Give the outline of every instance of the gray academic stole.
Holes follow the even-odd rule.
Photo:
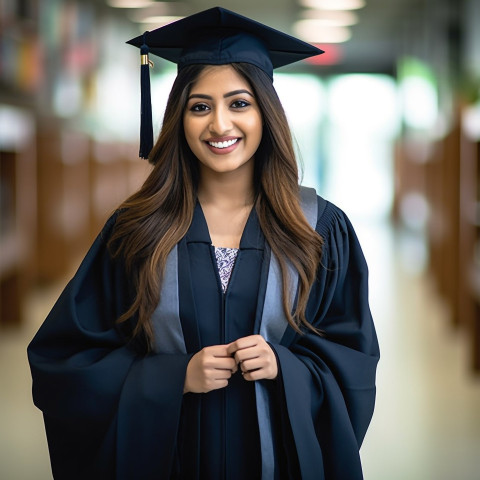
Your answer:
[[[178,247],[173,248],[167,259],[159,304],[153,313],[152,322],[155,338],[155,353],[187,353],[182,328],[179,311],[178,272]],[[282,283],[279,265],[275,256],[271,253],[263,310],[258,332],[267,342],[280,344],[288,326],[288,322],[284,313],[282,304],[279,300],[282,296]],[[273,480],[275,462],[273,440],[270,416],[270,403],[265,381],[256,381],[255,385],[257,410],[262,454],[262,480]],[[304,214],[312,228],[316,227],[318,208],[316,192],[313,188],[300,187],[301,203]],[[290,283],[291,305],[295,304],[298,286],[298,276],[292,266],[288,264]]]

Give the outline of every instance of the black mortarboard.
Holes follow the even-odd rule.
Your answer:
[[[142,93],[140,157],[147,158],[153,146],[153,131],[152,127],[148,52],[176,63],[179,70],[188,65],[197,64],[220,65],[234,63],[251,63],[263,70],[273,81],[273,69],[322,53],[323,51],[298,39],[243,16],[220,7],[215,7],[190,16],[141,35],[126,42],[140,48],[142,57]]]

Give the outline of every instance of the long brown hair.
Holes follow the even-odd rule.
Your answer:
[[[109,244],[113,255],[123,255],[129,277],[134,281],[136,296],[130,308],[118,320],[123,322],[134,317],[136,321],[133,336],[144,335],[151,349],[153,333],[150,319],[159,301],[164,269],[168,254],[187,232],[192,220],[196,199],[198,176],[197,162],[186,142],[183,129],[183,115],[191,88],[205,66],[194,65],[182,68],[175,81],[168,100],[161,132],[149,158],[154,167],[141,189],[125,201],[120,207],[113,234]],[[298,170],[289,127],[283,108],[270,79],[262,70],[250,64],[238,63],[231,66],[250,83],[262,113],[264,124],[261,144],[255,155],[255,170],[256,208],[261,228],[273,254],[277,257],[282,275],[283,289],[283,308],[290,325],[300,333],[300,325],[315,330],[305,317],[305,311],[311,286],[314,282],[322,251],[322,239],[309,225],[303,214],[299,200]],[[288,261],[299,274],[299,288],[295,312],[289,303]]]

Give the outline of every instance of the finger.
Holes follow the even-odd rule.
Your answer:
[[[217,357],[228,357],[232,356],[228,353],[228,345],[215,345],[210,347],[206,347],[205,350],[207,350],[210,355]]]
[[[225,350],[224,351],[215,352],[212,356],[216,358],[230,358],[233,356],[230,354]]]
[[[250,381],[256,381],[265,378],[264,374],[261,369],[257,369],[259,370],[255,370],[246,372],[242,372],[242,375],[245,380]]]
[[[231,378],[232,374],[233,373],[229,370],[217,370],[214,375],[214,379],[215,381],[220,380],[227,380]]]
[[[247,349],[253,348],[257,346],[258,346],[258,342],[256,338],[258,336],[253,336],[251,337],[246,337],[243,339],[237,340],[236,344],[237,348],[236,352],[238,352]]]
[[[243,349],[252,347],[258,344],[264,340],[262,336],[258,335],[253,335],[249,336],[240,338],[228,345],[228,350],[230,354],[234,354],[237,351]]]
[[[235,341],[228,345],[227,346],[227,353],[229,356],[233,356],[238,349],[238,341]]]
[[[223,357],[221,358],[216,358],[214,362],[212,362],[212,367],[216,369],[227,369],[233,371],[233,370],[237,371],[237,363],[234,358],[230,357]]]
[[[238,340],[237,338],[237,342],[241,342],[246,344],[251,343],[258,343],[263,341],[264,342],[265,341],[263,337],[262,336],[258,334],[253,334],[255,335],[251,335],[239,338]]]
[[[240,350],[235,354],[234,358],[237,363],[242,363],[251,359],[254,359],[259,357],[260,356],[258,350],[254,348],[250,348],[246,349]]]
[[[226,380],[216,380],[209,382],[206,386],[204,394],[205,393],[214,390],[224,388],[228,386],[228,380],[224,379]]]
[[[268,362],[266,362],[262,359],[256,358],[257,359],[248,360],[241,363],[240,366],[242,372],[247,372],[267,367],[268,366]]]

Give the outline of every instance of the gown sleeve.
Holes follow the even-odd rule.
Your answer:
[[[306,312],[308,321],[324,333],[320,336],[311,332],[296,336],[291,342],[273,345],[279,364],[281,394],[283,398],[283,418],[288,418],[302,479],[345,479],[354,480],[363,478],[360,461],[359,450],[373,413],[375,398],[375,373],[380,353],[368,301],[368,269],[360,246],[352,226],[345,214],[328,201],[315,228],[324,239],[324,250],[316,281],[311,292]]]
[[[141,354],[128,341],[114,321],[127,310],[132,298],[132,292],[121,260],[112,259],[106,245],[115,221],[112,216],[92,246],[75,275],[63,292],[45,321],[28,347],[28,357],[32,374],[34,403],[43,412],[54,479],[154,479],[168,479],[175,453],[174,449],[181,409],[186,368],[190,356],[179,354]]]

